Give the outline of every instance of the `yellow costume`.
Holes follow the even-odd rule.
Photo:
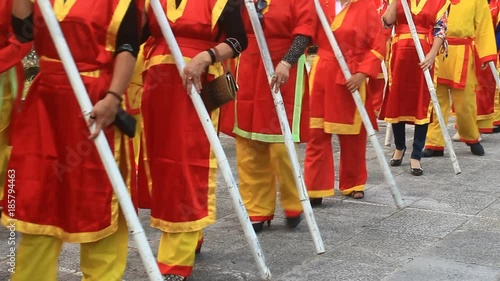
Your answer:
[[[448,27],[447,38],[449,45],[449,56],[444,60],[440,58],[436,59],[437,81],[437,95],[446,123],[451,112],[448,91],[450,91],[451,97],[456,114],[459,135],[462,141],[470,145],[474,154],[481,155],[485,153],[479,142],[479,131],[477,123],[477,109],[475,91],[475,86],[477,82],[474,66],[474,51],[476,51],[482,64],[491,61],[496,61],[496,46],[493,26],[488,3],[482,0],[470,0],[459,2],[450,6],[450,12],[448,20]],[[442,156],[445,144],[437,117],[434,115],[433,121],[429,126],[427,135],[426,148],[423,153],[423,157]],[[479,145],[480,149],[475,150]]]

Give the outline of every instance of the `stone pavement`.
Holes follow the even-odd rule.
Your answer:
[[[280,208],[270,227],[265,227],[259,238],[274,280],[292,281],[355,280],[380,280],[389,281],[412,280],[478,280],[482,281],[500,280],[500,192],[500,134],[483,136],[482,143],[487,153],[483,158],[472,155],[465,144],[454,143],[462,171],[462,175],[455,175],[447,154],[439,158],[423,159],[424,176],[414,177],[409,172],[408,153],[402,166],[391,168],[394,176],[408,207],[399,211],[395,206],[370,144],[367,153],[369,176],[365,200],[355,200],[339,195],[325,200],[323,206],[314,210],[326,248],[326,254],[317,256],[305,221],[295,230],[286,229]],[[223,179],[219,176],[218,195],[218,222],[206,229],[202,253],[197,257],[196,266],[190,281],[220,281],[259,280],[258,272],[236,217]],[[60,262],[60,280],[80,280],[78,245],[65,245]],[[124,281],[148,280],[133,242],[129,242],[129,261]],[[8,266],[6,257],[9,247],[7,243],[8,231],[2,227],[0,238],[0,280],[8,280]],[[158,246],[159,232],[148,227],[148,211],[141,210],[139,215],[155,253]],[[236,176],[234,143],[232,139],[222,136],[221,140]],[[392,148],[384,147],[385,155],[388,161],[392,153]],[[378,137],[382,144],[386,128],[381,128]],[[304,158],[304,145],[299,145],[300,160]],[[338,160],[338,142],[334,137],[335,155]],[[450,123],[450,134],[454,132]],[[34,276],[32,280],[43,280]],[[411,138],[407,141],[411,148]]]

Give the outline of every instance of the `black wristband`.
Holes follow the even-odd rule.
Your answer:
[[[110,94],[117,98],[121,104],[122,100],[123,102],[123,98],[118,94],[112,91],[108,90],[107,92],[106,90],[106,94]]]
[[[214,64],[216,61],[216,56],[215,52],[211,49],[207,49],[206,51],[208,52],[211,58],[211,64]]]

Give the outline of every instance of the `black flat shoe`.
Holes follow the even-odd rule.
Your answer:
[[[479,143],[472,144],[468,144],[469,147],[470,145],[470,149],[472,153],[473,154],[479,156],[484,156],[485,154],[485,152],[483,146],[478,142]]]
[[[436,150],[425,148],[422,152],[422,157],[428,158],[431,157],[435,157],[444,156],[444,151],[442,150]]]
[[[411,163],[410,165],[410,170],[411,174],[415,176],[419,176],[423,175],[423,170],[420,166],[420,168],[415,168],[411,167]]]
[[[321,197],[319,198],[310,198],[310,203],[312,207],[317,207],[323,204],[322,203],[323,198]]]
[[[403,159],[405,155],[406,150],[406,146],[403,150],[403,151],[402,155],[400,159],[394,159],[395,152],[394,152],[392,157],[390,161],[390,165],[393,166],[400,166],[402,163]]]
[[[256,234],[257,233],[258,233],[262,231],[264,226],[264,224],[266,221],[262,222],[260,222],[252,223],[253,228]],[[267,223],[268,227],[270,226],[271,222],[271,220],[268,220]]]
[[[286,224],[288,228],[296,228],[300,223],[302,219],[302,215],[298,215],[300,216],[292,217],[286,217]]]

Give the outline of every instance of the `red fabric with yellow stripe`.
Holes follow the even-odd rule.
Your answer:
[[[23,233],[54,236],[69,242],[81,243],[99,240],[116,231],[118,219],[118,205],[108,178],[94,145],[88,138],[89,132],[76,99],[46,26],[42,24],[36,31],[35,42],[37,53],[41,56],[40,73],[33,83],[21,112],[17,113],[13,127],[13,149],[9,169],[16,169],[16,230]],[[55,3],[55,12],[93,104],[103,98],[110,83],[116,34],[124,14],[130,4],[130,0],[95,1],[83,1],[69,0],[64,4],[60,1]],[[120,139],[113,126],[104,130],[112,151],[119,149]],[[34,22],[44,22],[39,9],[35,4]],[[3,224],[8,223],[9,217],[4,204]]]
[[[431,115],[430,102],[430,96],[423,72],[419,65],[419,61],[402,6],[398,0],[397,9],[397,23],[392,45],[390,71],[390,87],[383,104],[380,116],[380,118],[392,123],[404,121],[412,123],[421,124],[429,123]],[[445,0],[421,0],[412,11],[414,21],[424,53],[427,54],[431,47],[429,36],[431,34],[436,21],[446,10],[449,3]],[[414,6],[414,0],[408,0],[409,6]],[[440,56],[436,59],[443,59]]]

